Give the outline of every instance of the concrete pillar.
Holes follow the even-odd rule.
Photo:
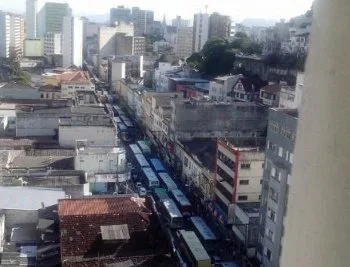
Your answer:
[[[314,10],[314,16],[309,57],[306,68],[305,85],[304,95],[298,129],[293,171],[289,193],[288,208],[284,224],[285,232],[282,243],[282,253],[280,262],[282,267],[312,266],[319,267],[342,266],[350,266],[350,30],[350,0],[317,0]]]

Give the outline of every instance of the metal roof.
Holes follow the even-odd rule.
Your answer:
[[[129,240],[130,238],[130,236],[128,226],[127,224],[123,224],[121,225],[113,225],[101,226],[101,231],[102,239],[105,240]]]

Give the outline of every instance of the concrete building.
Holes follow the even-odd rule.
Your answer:
[[[54,32],[52,33],[62,32],[63,26],[63,21],[64,17],[69,16],[67,17],[72,16],[72,11],[67,3],[46,2],[44,6],[41,9],[38,14],[38,37],[42,37],[48,32]]]
[[[164,62],[160,62],[158,67],[155,71],[155,84],[157,92],[169,92],[169,78],[175,75],[175,72],[181,71],[182,70],[180,66],[173,66],[169,63]]]
[[[133,37],[133,55],[137,55],[141,56],[145,55],[146,51],[146,38],[144,37]]]
[[[172,99],[171,103],[172,111],[170,127],[171,136],[171,140],[189,140],[196,137],[200,138],[209,137],[233,137],[237,136],[241,137],[262,136],[265,130],[267,123],[267,112],[265,107],[258,106],[253,103],[233,102],[235,103],[220,103],[202,100],[180,100]]]
[[[42,39],[25,39],[24,42],[24,57],[42,57],[43,55],[43,43]]]
[[[44,56],[49,56],[62,54],[62,34],[60,33],[47,32],[44,36],[43,40],[43,44]]]
[[[143,66],[143,56],[131,55],[127,55],[125,56],[118,56],[110,57],[108,63],[108,81],[111,87],[111,88],[115,88],[119,80],[127,78],[142,78],[144,73]]]
[[[182,27],[178,27],[177,32],[176,44],[175,48],[177,56],[182,59],[186,59],[188,57],[192,54],[193,40],[193,28],[191,27],[184,27],[180,26]]]
[[[61,98],[65,98],[74,99],[75,97],[75,92],[78,91],[86,91],[95,92],[95,84],[88,80],[82,80],[80,81],[62,81],[61,84]]]
[[[186,27],[184,28],[190,27],[190,20],[182,19],[181,16],[176,16],[176,18],[174,19],[172,19],[172,26],[179,28],[182,27]]]
[[[165,41],[169,43],[170,47],[174,47],[176,46],[177,38],[177,30],[178,28],[174,26],[165,26],[164,31],[164,35],[163,33],[164,39]]]
[[[131,20],[131,9],[123,6],[119,6],[116,8],[111,8],[110,11],[110,24],[111,26],[115,25],[115,22],[119,21],[130,22]]]
[[[297,75],[295,87],[289,86],[282,86],[280,94],[279,105],[280,108],[283,108],[296,109],[300,107],[303,93],[304,81],[304,73],[298,73]]]
[[[127,55],[133,55],[134,47],[134,37],[132,36],[128,36],[124,34],[116,34],[115,39],[115,51],[114,55],[122,55],[120,56]]]
[[[269,111],[269,120],[267,134],[267,141],[265,153],[264,174],[262,189],[261,193],[262,197],[260,214],[261,218],[260,225],[260,249],[257,255],[264,267],[272,267],[279,266],[279,262],[281,253],[281,245],[284,229],[284,219],[287,211],[288,193],[292,177],[292,168],[294,157],[295,138],[297,129],[298,119],[298,114],[297,110],[271,108]]]
[[[135,29],[135,36],[142,36],[148,33],[151,29],[151,25],[153,24],[154,18],[154,12],[149,10],[143,10],[138,7],[132,7],[132,21],[134,25]]]
[[[193,52],[200,52],[207,41],[209,37],[209,15],[207,14],[199,13],[194,15],[193,32]]]
[[[279,107],[281,89],[282,85],[286,85],[283,82],[277,83],[278,84],[271,82],[269,84],[265,86],[260,89],[260,97],[259,95],[260,100],[262,103],[263,104],[270,107]]]
[[[27,84],[7,83],[0,83],[0,99],[39,99],[40,97],[39,93],[37,88],[35,88]]]
[[[63,18],[62,42],[63,66],[64,67],[76,66],[77,67],[82,67],[83,61],[83,23],[81,19],[76,17],[67,17],[69,16]]]
[[[234,223],[234,203],[249,202],[260,202],[261,187],[263,175],[264,151],[265,138],[249,138],[235,138],[219,139],[217,143],[215,185],[214,202],[220,207],[224,214],[223,214],[229,224]]]
[[[0,57],[7,58],[11,57],[16,58],[20,58],[23,54],[24,32],[24,20],[22,16],[10,13],[5,13],[7,12],[0,11]]]
[[[228,16],[222,15],[216,12],[212,14],[211,14],[209,18],[209,34],[208,39],[215,38],[226,38],[230,37],[231,31],[231,18]]]
[[[286,40],[281,43],[281,50],[287,53],[306,53],[308,50],[309,39],[310,33],[310,24],[308,27],[304,28],[289,28],[289,39]]]
[[[226,76],[218,77],[210,81],[209,90],[209,98],[214,101],[231,101],[232,99],[232,92],[234,87],[238,81],[241,76],[237,75],[233,75],[235,76]]]
[[[37,0],[26,0],[26,27],[25,32],[27,40],[28,39],[35,39],[37,36],[37,11],[38,13],[37,6]]]
[[[259,100],[260,93],[260,89],[267,84],[267,83],[262,80],[257,76],[246,77],[242,76],[241,75],[236,83],[233,88],[233,91],[231,91],[230,95],[234,100],[246,102],[253,102]]]

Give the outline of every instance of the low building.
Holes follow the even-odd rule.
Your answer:
[[[176,87],[176,92],[182,92],[185,99],[186,98],[198,98],[200,99],[204,97],[209,95],[209,84],[207,83],[196,83],[195,85],[177,84]]]
[[[218,101],[225,101],[232,100],[232,97],[228,94],[232,92],[233,88],[241,77],[243,76],[239,75],[235,75],[233,76],[224,76],[218,77],[210,81],[209,90],[209,97],[211,100]]]
[[[0,83],[0,99],[39,99],[40,95],[38,89],[33,87],[32,86],[27,84],[13,83]]]
[[[94,266],[98,265],[109,266],[122,264],[128,261],[137,265],[141,265],[157,256],[161,256],[170,252],[165,237],[153,217],[150,207],[145,199],[141,199],[130,195],[122,196],[108,196],[60,200],[58,206],[58,212],[60,225],[61,247],[61,257],[62,267],[75,266],[75,267],[86,266]]]
[[[170,130],[172,134],[171,140],[191,140],[191,138],[200,138],[230,137],[241,136],[239,137],[263,136],[267,123],[267,112],[266,108],[252,103],[235,102],[231,103],[220,103],[203,100],[190,100],[172,99],[171,103],[172,111],[170,126]]]
[[[270,83],[267,85],[261,88],[259,97],[261,102],[265,105],[269,107],[278,107],[280,99],[280,94],[282,85],[286,85],[282,82],[278,84],[274,83]]]
[[[233,221],[232,230],[236,238],[241,242],[240,247],[241,245],[241,251],[250,258],[255,257],[256,253],[256,249],[258,245],[259,221],[260,216],[259,210],[260,212],[260,202],[251,202],[247,203],[234,203],[234,215]]]
[[[89,91],[94,92],[95,90],[95,84],[88,80],[83,80],[79,81],[62,81],[61,84],[61,98],[74,98],[75,94],[75,93],[77,90],[82,91]]]
[[[297,76],[296,81],[296,85],[294,86],[282,86],[280,94],[279,107],[282,108],[293,109],[297,109],[301,106],[301,102],[303,93],[304,79],[304,73],[298,73]]]
[[[168,92],[170,91],[169,86],[169,78],[174,76],[177,72],[181,72],[182,70],[180,66],[173,66],[169,63],[163,62],[159,62],[159,67],[155,69],[155,85],[157,92]]]
[[[221,210],[221,211],[229,224],[233,222],[233,203],[250,202],[259,202],[261,197],[261,189],[263,173],[264,153],[265,138],[226,138],[224,139],[218,139],[217,145],[215,182],[215,191],[214,200]]]
[[[25,39],[24,42],[24,57],[42,57],[43,55],[43,44],[42,39]]]
[[[190,186],[193,191],[194,198],[202,201],[212,200],[214,193],[214,181],[215,163],[216,141],[215,139],[205,138],[200,139],[195,139],[191,141],[177,141],[175,148],[175,153],[178,159],[179,169],[182,173],[182,178],[184,179],[184,183]]]
[[[48,84],[46,85],[44,85],[39,88],[40,98],[43,99],[53,100],[54,99],[60,99],[61,97],[61,89],[60,87]]]
[[[172,77],[168,77],[168,91],[171,92],[175,92],[178,85],[197,86],[200,86],[205,87],[209,85],[209,80],[199,78],[197,75],[187,71],[188,70],[183,70]]]
[[[232,93],[231,91],[230,95],[234,100],[246,102],[254,102],[258,100],[259,99],[260,91],[261,88],[267,84],[257,76],[253,76],[251,77],[240,77],[234,87]]]

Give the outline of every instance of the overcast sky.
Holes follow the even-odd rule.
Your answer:
[[[69,3],[72,8],[75,15],[96,15],[109,13],[109,8],[124,4],[129,7],[136,6],[146,9],[154,10],[156,19],[161,20],[165,13],[168,20],[178,15],[188,19],[193,19],[193,14],[200,11],[205,12],[205,5],[208,5],[208,12],[212,12],[216,11],[226,15],[230,15],[234,21],[239,21],[246,18],[282,19],[283,18],[287,19],[305,13],[311,6],[313,0],[173,0],[169,1],[159,0],[126,0],[122,1],[114,0],[50,0],[45,2],[64,2]],[[0,10],[25,12],[25,4],[26,0],[0,0]],[[40,7],[46,0],[39,0]]]

